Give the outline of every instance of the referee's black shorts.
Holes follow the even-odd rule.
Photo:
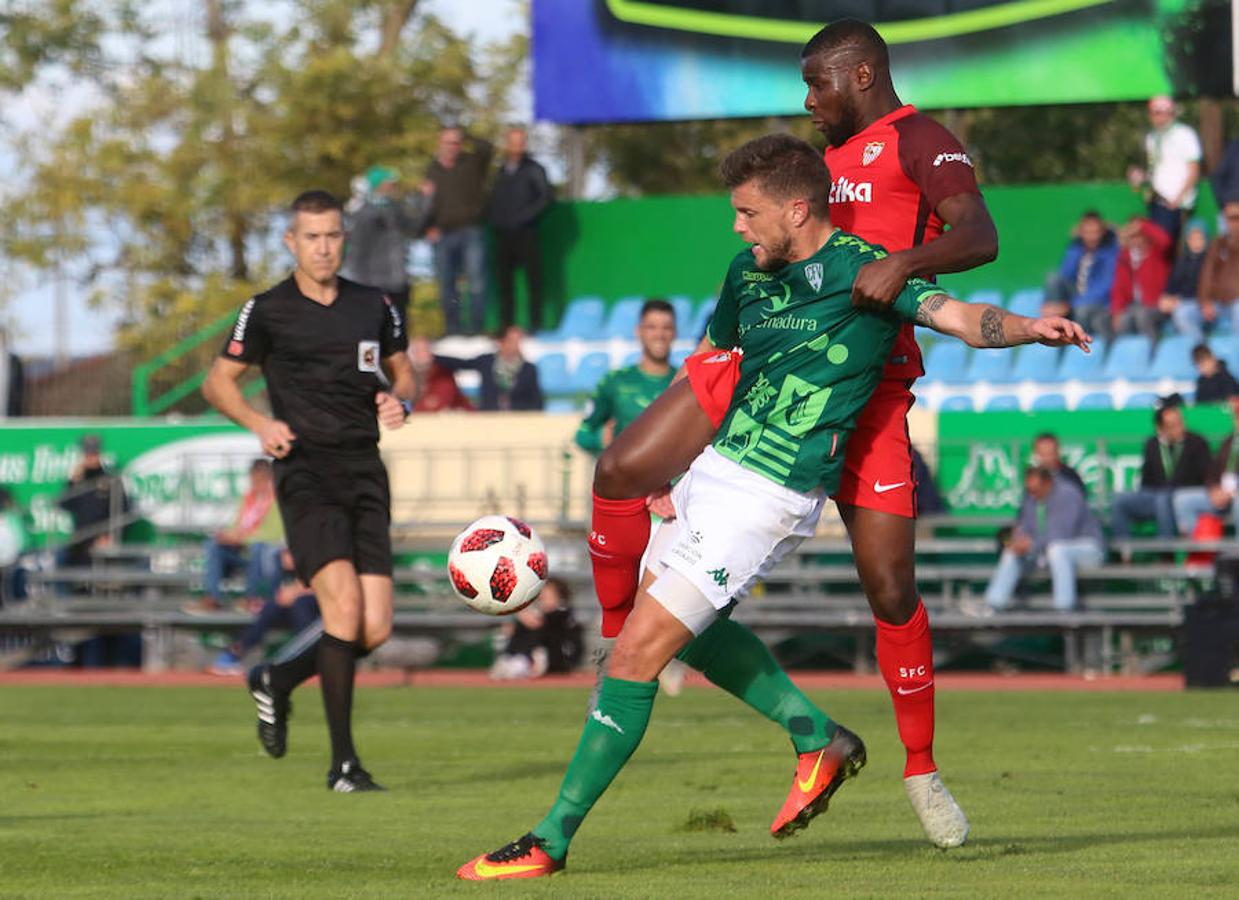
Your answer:
[[[350,560],[358,573],[392,576],[392,560],[390,530],[390,493],[387,471],[376,449],[345,451],[297,446],[289,457],[274,462],[277,496],[288,544],[298,577],[307,584],[322,567],[335,560]]]

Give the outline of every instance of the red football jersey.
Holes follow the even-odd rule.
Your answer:
[[[910,105],[905,105],[870,124],[840,147],[827,147],[824,158],[831,177],[830,212],[832,223],[894,253],[938,238],[945,225],[935,211],[940,201],[960,193],[980,194],[973,167],[960,142],[945,128]],[[895,343],[884,374],[885,378],[912,379],[925,373],[913,326],[905,323]]]

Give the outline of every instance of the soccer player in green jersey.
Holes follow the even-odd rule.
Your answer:
[[[471,880],[540,877],[563,869],[570,842],[586,816],[637,747],[648,723],[657,689],[656,676],[673,656],[711,626],[735,598],[813,532],[826,497],[837,486],[846,444],[857,417],[875,387],[901,323],[909,320],[985,348],[1031,343],[1087,347],[1090,339],[1076,324],[1061,318],[1028,319],[995,307],[962,303],[926,281],[910,279],[888,311],[853,307],[850,290],[860,268],[885,252],[831,226],[828,215],[828,175],[823,160],[809,144],[781,133],[751,141],[728,156],[720,168],[735,210],[735,229],[751,246],[732,261],[710,336],[718,346],[738,345],[744,352],[739,381],[718,434],[672,491],[680,536],[653,564],[658,576],[639,590],[634,610],[623,625],[611,655],[609,672],[551,810],[527,835],[461,866],[457,876]],[[865,748],[859,737],[823,715],[806,725],[825,728],[809,767],[798,770],[798,787],[813,799],[810,814],[820,812],[840,785],[864,766]]]
[[[674,308],[667,300],[649,298],[642,306],[635,334],[641,347],[641,356],[636,364],[607,373],[596,388],[586,415],[575,436],[576,445],[590,453],[597,454],[669,386],[675,374],[669,362],[671,347],[678,333]]]

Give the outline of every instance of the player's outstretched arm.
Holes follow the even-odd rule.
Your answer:
[[[1088,352],[1092,338],[1078,324],[1062,317],[1031,318],[1013,314],[994,305],[965,303],[943,294],[935,294],[925,298],[919,305],[916,315],[917,322],[941,333],[957,337],[974,347],[987,348],[1007,347],[1031,343],[1040,343],[1052,346],[1075,345]]]
[[[259,438],[264,452],[276,458],[282,458],[288,454],[296,437],[287,424],[264,415],[248,404],[239,386],[239,380],[248,368],[246,363],[218,356],[214,361],[202,388],[203,397],[218,411],[233,421],[256,434]]]

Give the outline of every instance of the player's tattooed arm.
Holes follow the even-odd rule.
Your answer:
[[[1091,339],[1078,324],[1059,317],[1032,318],[1016,315],[993,305],[964,303],[944,294],[936,294],[921,301],[916,312],[916,321],[937,331],[957,337],[974,347],[985,348],[1007,347],[1036,342],[1053,346],[1074,345],[1086,349]]]

